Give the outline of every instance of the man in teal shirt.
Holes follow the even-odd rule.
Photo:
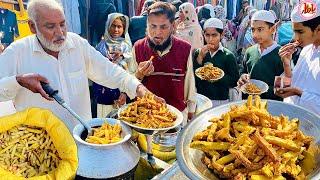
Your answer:
[[[243,68],[241,71],[242,74],[238,82],[238,85],[241,86],[248,82],[250,78],[260,80],[268,84],[269,88],[267,92],[261,95],[261,98],[267,99],[282,100],[280,97],[274,94],[274,82],[275,76],[279,76],[284,72],[281,59],[278,54],[280,47],[273,39],[273,35],[276,29],[275,23],[276,17],[269,11],[261,10],[254,13],[251,20],[251,25],[253,37],[256,44],[247,49],[243,62]]]
[[[214,108],[219,105],[224,104],[229,102],[229,88],[232,88],[236,86],[236,83],[239,78],[239,73],[238,68],[235,57],[231,51],[223,47],[220,41],[223,36],[223,22],[216,18],[211,18],[206,20],[203,27],[205,40],[207,44],[201,48],[197,49],[194,54],[193,61],[194,70],[202,66],[206,63],[211,63],[215,66],[223,70],[225,74],[224,77],[216,82],[212,83],[205,80],[201,80],[200,78],[196,77],[196,87],[198,93],[206,96],[212,100]]]

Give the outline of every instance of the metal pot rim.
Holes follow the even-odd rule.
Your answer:
[[[131,138],[132,132],[130,127],[120,121],[116,119],[110,118],[95,118],[88,122],[88,124],[92,127],[97,126],[101,126],[102,124],[106,122],[112,125],[116,124],[120,124],[122,128],[122,132],[121,134],[122,140],[118,142],[109,144],[95,144],[89,143],[80,138],[82,132],[85,130],[82,124],[78,124],[73,130],[73,135],[74,139],[83,145],[88,146],[94,148],[100,148],[104,149],[105,148],[109,148],[122,144],[126,142]]]

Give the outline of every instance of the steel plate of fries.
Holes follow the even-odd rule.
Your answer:
[[[278,101],[267,100],[267,101],[249,96],[248,101],[243,101],[231,103],[208,110],[202,113],[183,129],[177,141],[177,156],[180,167],[185,174],[191,179],[219,179],[223,178],[236,179],[253,179],[257,180],[272,179],[320,179],[320,158],[319,153],[320,135],[320,117],[303,108]]]
[[[126,105],[120,108],[118,112],[118,119],[139,132],[147,134],[151,134],[155,131],[165,131],[176,127],[182,123],[183,117],[181,112],[173,106],[160,103],[155,101],[152,94],[148,94],[142,98],[138,98],[135,102]]]
[[[205,80],[210,82],[214,82],[219,80],[224,77],[224,71],[221,69],[217,67],[214,67],[212,63],[208,63],[201,67],[196,69],[195,72],[196,76],[200,78],[201,80]]]
[[[251,80],[247,83],[241,86],[240,89],[243,93],[251,95],[260,95],[268,91],[269,87],[265,82],[259,80],[251,79],[249,79]]]

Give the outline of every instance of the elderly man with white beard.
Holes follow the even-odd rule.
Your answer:
[[[107,87],[114,88],[119,88],[122,92],[126,92],[130,98],[141,97],[148,91],[135,77],[128,74],[121,68],[109,61],[97,51],[84,39],[73,33],[67,32],[66,24],[62,6],[54,0],[32,0],[28,2],[29,27],[34,35],[29,36],[13,43],[0,55],[0,101],[13,100],[17,110],[22,110],[29,107],[39,107],[48,109],[54,112],[59,118],[63,120],[71,131],[78,122],[63,108],[45,93],[41,86],[41,82],[48,83],[54,88],[58,90],[60,95],[73,110],[86,120],[91,120],[90,98],[89,93],[88,79]]]

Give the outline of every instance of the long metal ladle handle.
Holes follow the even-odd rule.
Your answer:
[[[54,98],[57,102],[71,113],[75,118],[79,120],[84,127],[88,130],[89,134],[93,131],[92,130],[90,126],[86,123],[83,120],[79,115],[72,110],[58,94],[58,90],[54,90],[48,83],[41,82],[41,85],[43,89],[49,96],[50,97]]]

